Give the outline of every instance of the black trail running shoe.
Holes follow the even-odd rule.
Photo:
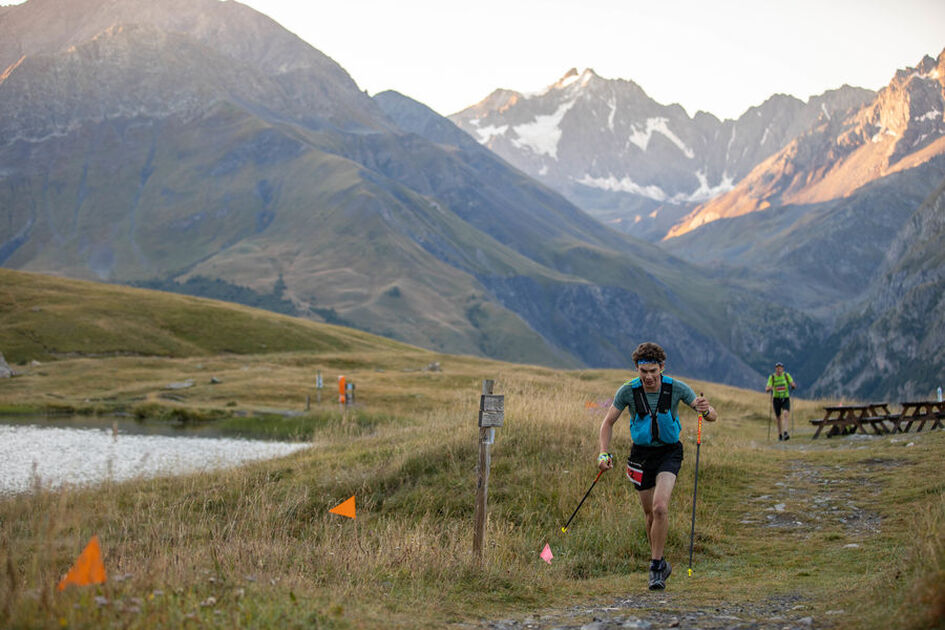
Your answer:
[[[670,563],[664,559],[662,560],[660,568],[655,570],[651,569],[649,573],[649,590],[661,590],[665,589],[666,581],[669,577],[672,571]]]

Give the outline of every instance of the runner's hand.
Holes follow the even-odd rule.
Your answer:
[[[603,452],[598,455],[598,464],[599,470],[603,471],[610,470],[613,466],[613,456],[609,453]]]
[[[710,406],[708,400],[704,396],[700,395],[693,400],[692,407],[698,412],[704,414],[708,412]]]

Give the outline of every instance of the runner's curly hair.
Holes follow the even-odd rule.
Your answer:
[[[633,351],[632,358],[634,364],[638,364],[641,360],[650,362],[665,363],[666,359],[666,354],[662,347],[655,343],[651,342],[643,342]]]

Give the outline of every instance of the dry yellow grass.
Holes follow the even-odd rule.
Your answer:
[[[527,611],[643,590],[648,551],[636,499],[618,471],[603,477],[566,536],[559,529],[593,478],[601,410],[585,403],[605,403],[629,374],[612,370],[569,372],[419,352],[310,355],[295,353],[245,357],[76,359],[48,364],[10,382],[0,403],[21,405],[55,392],[61,405],[124,407],[151,400],[163,405],[224,412],[234,409],[299,408],[312,392],[314,369],[322,369],[327,386],[341,371],[358,383],[358,406],[343,420],[318,416],[309,426],[318,443],[295,456],[223,472],[21,496],[0,501],[0,561],[6,569],[0,585],[0,625],[46,627],[178,627],[192,621],[217,627],[418,627]],[[789,444],[768,443],[766,395],[692,380],[694,389],[705,391],[722,414],[721,422],[705,425],[701,452],[695,578],[681,569],[670,585],[678,602],[697,607],[727,600],[760,601],[774,594],[802,593],[812,615],[837,607],[852,611],[837,621],[848,627],[930,627],[927,618],[942,606],[938,590],[919,586],[942,578],[942,486],[936,475],[945,431],[922,435],[913,449],[888,439],[810,441],[806,419],[817,415],[821,401],[795,400],[797,433]],[[849,499],[884,518],[880,534],[861,533],[827,521],[821,529],[777,530],[739,522],[787,480],[816,497],[817,481],[790,475],[801,468],[849,484]],[[486,561],[480,569],[470,556],[477,449],[475,421],[481,378],[496,378],[496,392],[506,395],[506,420],[494,443]],[[673,500],[668,554],[680,567],[687,558],[694,455],[694,417],[683,411],[686,459]],[[93,532],[102,539],[110,581],[102,587],[54,594],[52,587]],[[909,461],[891,481],[857,463],[870,458]],[[165,384],[191,377],[199,383],[175,401],[160,398]],[[352,495],[357,497],[358,517],[354,522],[328,513],[328,509]],[[630,445],[623,419],[613,449],[624,456]],[[544,543],[550,542],[557,558],[550,567],[536,558]],[[915,576],[908,584],[889,578],[892,565]],[[384,422],[359,425],[359,418],[390,414]],[[440,361],[443,372],[418,371],[433,360]],[[843,596],[821,589],[824,583],[840,584]],[[862,553],[853,556],[842,545],[860,543]],[[211,374],[220,376],[222,385],[203,384]],[[325,401],[323,415],[337,407]],[[859,605],[861,599],[885,604]]]

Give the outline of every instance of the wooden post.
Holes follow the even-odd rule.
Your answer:
[[[494,440],[495,427],[502,426],[504,418],[504,395],[493,395],[494,380],[483,380],[478,423],[480,429],[479,442],[479,462],[477,472],[477,489],[474,519],[474,532],[473,551],[478,563],[482,563],[482,552],[485,542],[485,527],[487,519],[487,506],[488,484],[491,462],[490,447]]]

